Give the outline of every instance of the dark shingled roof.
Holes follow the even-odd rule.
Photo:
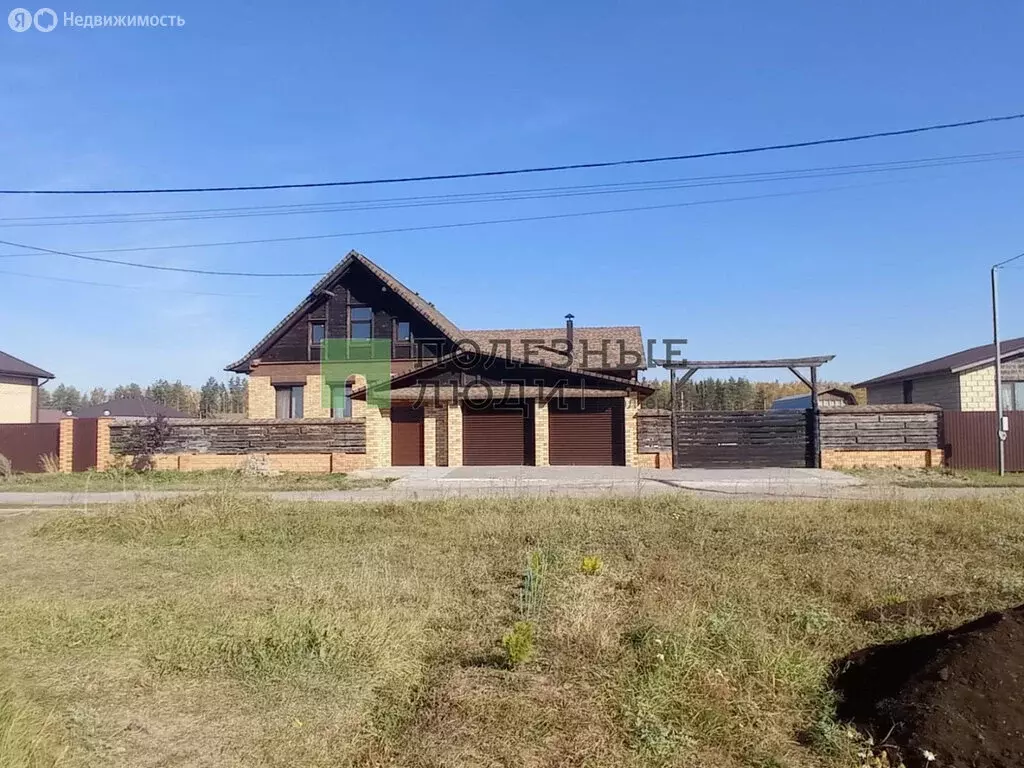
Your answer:
[[[55,378],[53,374],[10,355],[0,351],[0,375],[16,376],[21,377],[50,379]]]
[[[109,411],[109,416],[114,418],[123,417],[153,417],[160,416],[177,419],[187,419],[191,417],[187,414],[147,398],[126,398],[124,399],[115,399],[99,405],[84,407],[73,412],[74,416],[84,418],[94,418],[106,416],[105,411]]]
[[[965,350],[880,376],[854,385],[859,388],[892,382],[943,374],[956,373],[995,362],[995,345],[991,343]],[[1008,357],[1012,357],[1024,352],[1024,337],[1004,341],[1000,343],[1001,358],[1005,361]]]

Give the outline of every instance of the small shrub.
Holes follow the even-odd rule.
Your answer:
[[[502,642],[506,657],[506,661],[509,667],[515,667],[525,662],[531,658],[534,652],[533,625],[528,621],[517,621],[509,632],[504,635]]]
[[[0,453],[0,482],[5,482],[11,479],[13,472],[11,461],[4,455]]]
[[[581,572],[586,575],[595,575],[600,572],[603,567],[603,562],[601,558],[597,556],[585,556],[582,560],[580,568]]]
[[[43,472],[47,474],[51,474],[58,473],[60,470],[58,458],[55,453],[50,452],[39,457],[39,465]]]

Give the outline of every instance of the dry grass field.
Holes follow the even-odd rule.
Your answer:
[[[105,471],[94,471],[67,473],[19,473],[6,478],[0,476],[0,492],[43,492],[47,491],[94,492],[164,490],[209,491],[223,492],[233,490],[260,491],[295,491],[350,490],[387,485],[387,481],[357,478],[341,473],[283,473],[265,476],[255,475],[247,476],[238,471],[218,470],[184,472],[159,470],[140,472],[113,469]]]
[[[16,516],[0,522],[0,767],[209,766],[700,766],[761,768],[858,766],[857,743],[832,717],[832,700],[824,685],[831,660],[867,644],[957,623],[984,611],[1024,602],[1024,503],[1012,498],[940,502],[723,502],[679,496],[594,500],[484,499],[412,504],[288,504],[218,493],[128,506]],[[933,612],[902,612],[879,623],[858,616],[865,608],[950,594]]]

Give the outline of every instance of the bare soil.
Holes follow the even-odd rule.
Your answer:
[[[876,743],[901,757],[909,768],[928,765],[926,751],[935,755],[934,765],[980,768],[1015,768],[1024,765],[1024,697],[1020,688],[1024,678],[1024,604],[1003,612],[990,613],[956,628],[862,649],[836,662],[834,684],[840,698],[837,715],[871,734]]]

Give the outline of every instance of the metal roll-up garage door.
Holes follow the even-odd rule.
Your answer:
[[[549,464],[554,465],[625,466],[624,401],[620,398],[586,398],[580,399],[553,400],[549,405]]]
[[[483,406],[463,404],[463,465],[470,466],[524,465],[533,463],[533,443],[532,420],[529,408],[523,403],[493,403]]]

